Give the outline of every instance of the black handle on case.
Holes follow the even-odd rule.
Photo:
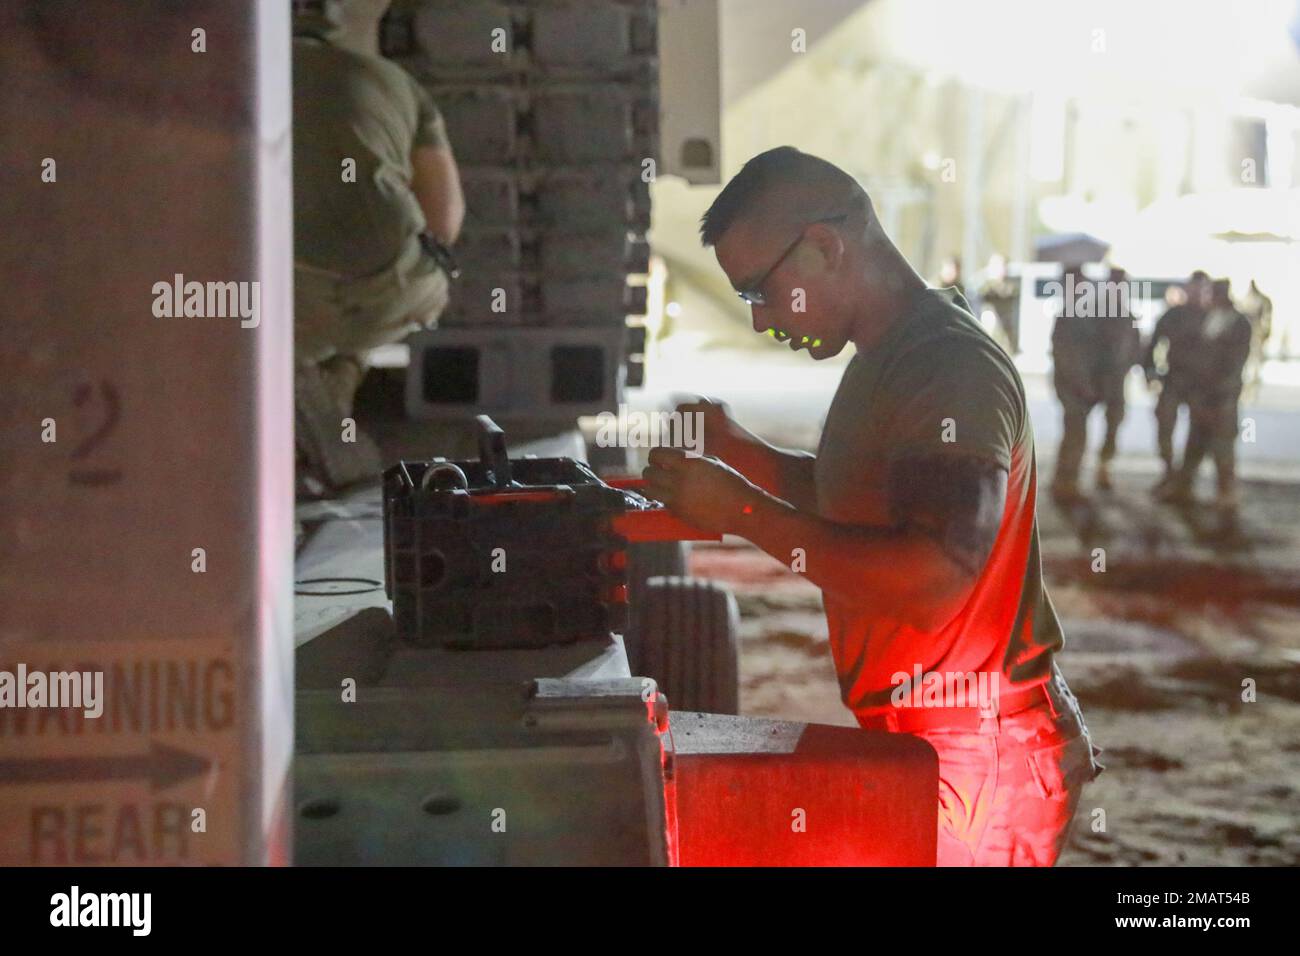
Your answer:
[[[477,415],[476,420],[479,432],[478,437],[480,459],[489,473],[489,479],[494,487],[501,488],[509,486],[511,482],[511,469],[503,430],[487,415]]]

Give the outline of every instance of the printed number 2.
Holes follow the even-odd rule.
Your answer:
[[[90,384],[83,383],[76,388],[73,396],[75,405],[81,408],[92,402],[101,420],[92,432],[73,449],[71,456],[74,460],[85,460],[116,428],[120,418],[121,404],[116,387],[107,380],[100,380],[98,391]],[[68,476],[71,483],[94,486],[117,484],[123,477],[119,468],[74,467]]]

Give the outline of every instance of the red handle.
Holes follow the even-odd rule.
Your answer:
[[[704,531],[686,523],[665,508],[626,512],[612,520],[613,530],[631,542],[668,541],[721,541],[722,535]],[[603,479],[608,486],[623,490],[642,492],[646,485],[645,479],[633,476]]]
[[[722,535],[705,531],[688,524],[669,512],[665,507],[643,511],[629,511],[612,519],[612,530],[630,542],[671,541],[721,541]]]

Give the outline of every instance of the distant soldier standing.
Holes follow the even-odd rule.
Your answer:
[[[1138,364],[1141,354],[1141,335],[1134,323],[1133,304],[1130,300],[1128,275],[1123,268],[1111,267],[1099,306],[1098,331],[1100,347],[1096,372],[1105,409],[1106,433],[1099,455],[1097,487],[1103,490],[1112,488],[1109,467],[1116,453],[1118,432],[1126,413],[1125,387],[1131,370]]]
[[[1152,492],[1160,496],[1168,491],[1177,473],[1174,457],[1173,439],[1180,407],[1186,404],[1199,376],[1198,367],[1205,360],[1201,350],[1201,333],[1209,297],[1209,276],[1198,269],[1189,278],[1186,288],[1186,301],[1167,310],[1157,323],[1143,353],[1142,364],[1149,386],[1159,383],[1160,389],[1155,411],[1159,453],[1164,465],[1164,474]],[[1162,342],[1166,345],[1163,371],[1157,368],[1156,353]]]
[[[1197,470],[1207,453],[1213,458],[1216,468],[1218,507],[1231,512],[1237,505],[1235,474],[1235,447],[1244,368],[1252,346],[1252,327],[1248,318],[1233,306],[1228,280],[1218,280],[1213,283],[1210,306],[1201,330],[1200,348],[1203,359],[1198,366],[1198,375],[1187,398],[1190,414],[1189,436],[1182,466],[1170,485],[1167,496],[1172,500],[1190,500]]]
[[[1019,286],[1008,276],[1006,260],[1002,255],[996,253],[990,256],[986,269],[986,278],[978,292],[982,319],[991,312],[994,318],[993,329],[989,328],[990,323],[985,322],[985,328],[1011,356],[1019,353],[1018,316]]]
[[[1066,503],[1082,499],[1078,477],[1087,445],[1087,422],[1093,408],[1100,403],[1105,409],[1106,433],[1099,455],[1096,484],[1100,491],[1112,488],[1109,466],[1116,452],[1118,431],[1125,414],[1125,383],[1129,371],[1138,360],[1141,346],[1140,335],[1133,325],[1126,274],[1122,269],[1112,267],[1107,282],[1090,284],[1078,267],[1066,271],[1065,294],[1071,297],[1054,327],[1052,336],[1053,384],[1063,410],[1063,428],[1052,489],[1054,499]],[[1094,293],[1090,306],[1079,308],[1090,300],[1078,293],[1085,289]]]
[[[1254,394],[1260,383],[1265,349],[1271,335],[1273,311],[1273,303],[1258,287],[1252,278],[1247,294],[1240,303],[1240,310],[1250,322],[1252,327],[1252,339],[1251,356],[1244,379],[1250,395]]]

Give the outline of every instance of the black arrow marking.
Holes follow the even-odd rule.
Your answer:
[[[8,759],[0,760],[0,784],[31,784],[148,779],[152,792],[165,789],[206,771],[210,765],[209,760],[166,745],[154,742],[147,754],[106,757],[75,757]]]

